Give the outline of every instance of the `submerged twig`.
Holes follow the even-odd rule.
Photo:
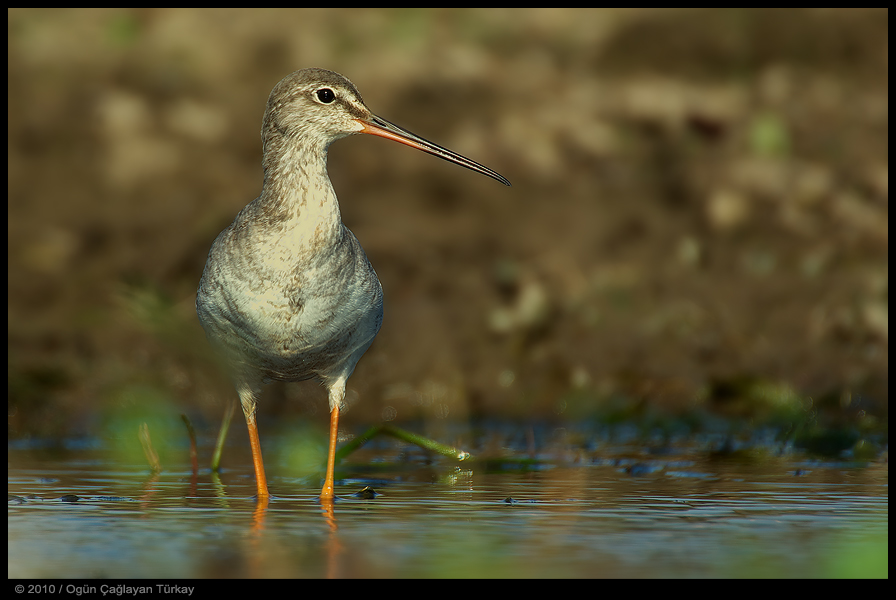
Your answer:
[[[149,463],[151,471],[155,474],[159,473],[162,469],[158,455],[152,445],[148,425],[145,421],[140,425],[138,435],[146,457]]]
[[[469,453],[441,443],[426,437],[389,425],[385,425],[382,430],[384,434],[389,435],[396,438],[419,446],[423,448],[453,459],[459,461],[463,461],[470,460],[472,457]]]
[[[186,427],[190,441],[190,454],[192,469],[192,471],[194,478],[198,476],[198,455],[195,431],[187,415],[181,413],[181,417]]]
[[[235,411],[237,401],[233,399],[225,410],[225,413],[216,443],[215,449],[213,454],[211,466],[212,472],[219,473],[222,452],[223,448],[232,418]]]
[[[381,434],[388,435],[395,438],[418,446],[425,449],[458,461],[470,460],[472,456],[466,452],[425,437],[391,425],[379,425],[371,428],[339,449],[336,454],[338,460],[343,459],[366,443],[375,436]]]

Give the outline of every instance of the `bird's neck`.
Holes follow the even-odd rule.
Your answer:
[[[273,226],[277,226],[290,231],[297,242],[320,243],[329,237],[341,235],[342,222],[338,202],[327,173],[326,163],[327,153],[326,147],[306,147],[296,143],[289,143],[281,138],[273,144],[265,144],[263,192],[256,202],[259,215]]]

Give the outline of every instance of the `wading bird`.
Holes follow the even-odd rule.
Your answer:
[[[510,182],[495,171],[417,136],[371,113],[353,84],[339,74],[321,69],[302,69],[287,76],[271,90],[262,126],[264,180],[262,191],[213,242],[199,286],[196,303],[198,317],[212,345],[227,361],[248,427],[259,499],[269,498],[256,420],[257,405],[263,382],[318,379],[328,390],[330,417],[328,460],[321,500],[334,499],[334,472],[339,413],[347,380],[381,327],[383,311],[382,285],[356,237],[342,223],[339,205],[326,170],[327,149],[334,140],[361,132],[394,140],[486,175],[508,186]]]

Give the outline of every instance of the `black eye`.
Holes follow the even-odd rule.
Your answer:
[[[335,95],[332,89],[326,88],[322,88],[316,92],[318,98],[321,103],[327,104],[332,103],[335,99]]]

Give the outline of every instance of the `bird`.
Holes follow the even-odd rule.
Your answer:
[[[262,123],[263,181],[261,194],[244,207],[212,243],[197,291],[195,310],[211,346],[224,359],[247,423],[259,502],[270,498],[263,462],[256,415],[263,385],[275,381],[291,382],[316,379],[327,389],[330,419],[329,442],[326,472],[319,499],[333,502],[335,456],[339,416],[348,378],[377,335],[383,321],[383,291],[378,277],[355,235],[342,223],[339,203],[327,172],[327,153],[331,142],[361,132],[392,140],[478,172],[509,186],[511,182],[493,170],[412,133],[372,113],[353,84],[345,77],[328,69],[311,68],[294,71],[276,84],[269,95]]]

